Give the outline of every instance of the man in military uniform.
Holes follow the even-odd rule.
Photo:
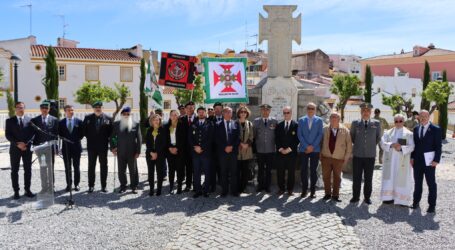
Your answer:
[[[261,110],[261,117],[255,119],[253,123],[254,137],[257,154],[258,170],[258,185],[256,191],[258,192],[265,191],[268,193],[270,192],[271,176],[271,172],[273,165],[275,153],[275,130],[278,123],[276,119],[270,117],[271,106],[267,104],[263,104],[260,106]]]
[[[381,136],[381,138],[384,133],[384,131],[386,131],[390,128],[389,125],[389,124],[386,119],[380,116],[381,112],[380,109],[376,108],[374,112],[374,119],[378,120],[381,124],[381,133],[380,131]],[[383,154],[384,152],[378,143],[379,153],[379,163],[382,164]]]
[[[211,173],[210,164],[210,160],[212,149],[213,144],[214,128],[211,122],[206,119],[206,111],[204,107],[199,107],[197,110],[198,115],[198,119],[193,122],[189,129],[189,144],[192,150],[192,156],[194,172],[194,189],[195,193],[193,197],[198,198],[199,196],[204,195],[204,197],[208,197],[209,188],[210,182],[210,171]],[[205,180],[202,188],[201,185],[201,177],[203,171],[205,175]]]
[[[374,119],[370,119],[371,113],[372,105],[368,103],[363,103],[360,105],[361,111],[361,119],[353,121],[351,125],[350,131],[353,144],[353,196],[350,201],[351,203],[358,202],[360,197],[362,178],[364,178],[364,200],[366,204],[371,204],[372,182],[376,152],[376,145],[380,142],[381,136],[381,126],[380,122]]]
[[[110,136],[112,132],[112,118],[109,116],[103,113],[102,108],[103,104],[99,100],[92,105],[94,113],[86,116],[83,122],[84,134],[87,139],[88,165],[88,174],[89,194],[94,191],[95,180],[96,176],[95,171],[97,158],[99,158],[101,177],[101,182],[102,192],[107,192],[106,187],[106,183],[108,172],[108,160],[107,156]]]

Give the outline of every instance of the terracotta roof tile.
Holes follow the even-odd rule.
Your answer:
[[[163,90],[163,94],[173,94],[175,90],[175,88],[171,87],[165,86]]]
[[[80,48],[54,47],[55,52],[57,58],[62,59],[80,59],[91,60],[114,61],[121,61],[138,62],[142,59],[131,54],[125,50],[114,50],[102,49]],[[44,57],[47,55],[47,51],[48,47],[43,45],[31,45],[31,57]]]

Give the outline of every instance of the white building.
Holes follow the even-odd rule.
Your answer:
[[[361,58],[360,56],[352,55],[347,55],[331,54],[329,55],[331,66],[333,67],[333,71],[336,72],[344,72],[344,73],[357,75],[360,79],[361,75],[361,66],[360,62]]]
[[[77,48],[78,41],[59,39],[57,44],[54,48],[59,72],[59,101],[61,105],[70,104],[74,105],[76,109],[90,109],[90,105],[82,105],[75,102],[74,93],[85,82],[100,82],[104,85],[114,87],[114,83],[122,83],[128,86],[131,91],[131,95],[126,104],[134,110],[139,109],[140,60],[145,55],[140,44],[128,49],[113,50],[105,49]],[[18,67],[18,90],[19,100],[24,101],[29,109],[36,109],[41,101],[47,98],[42,83],[45,73],[45,65],[44,58],[47,53],[47,46],[37,44],[35,36],[24,38],[4,41],[0,41],[0,66],[5,74],[4,80],[1,87],[12,89],[13,83],[13,68],[8,58],[13,54],[19,55],[22,59]],[[175,97],[163,94],[164,101],[172,108],[176,108]],[[0,102],[0,109],[7,109],[5,97],[1,97]],[[105,103],[105,109],[115,109],[115,103]],[[149,108],[154,108],[153,101],[149,100]]]

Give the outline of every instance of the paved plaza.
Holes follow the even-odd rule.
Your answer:
[[[140,174],[140,189],[138,194],[127,193],[123,194],[113,193],[114,181],[112,171],[109,176],[108,194],[100,193],[98,172],[96,191],[92,194],[87,194],[86,154],[82,160],[81,191],[74,194],[76,205],[73,209],[66,208],[65,203],[69,194],[64,192],[65,185],[62,159],[57,158],[56,175],[56,204],[48,209],[36,211],[33,207],[33,199],[22,197],[17,201],[12,200],[8,150],[5,143],[1,144],[0,153],[0,249],[201,249],[392,249],[453,249],[455,245],[455,218],[453,210],[453,194],[455,190],[454,155],[455,142],[451,141],[443,146],[444,153],[443,164],[438,167],[438,202],[436,215],[426,214],[427,204],[423,201],[419,210],[413,211],[407,208],[381,204],[377,197],[380,186],[381,169],[374,172],[374,194],[373,205],[369,206],[363,203],[349,204],[351,196],[351,179],[345,174],[342,185],[341,204],[322,200],[324,190],[318,190],[316,199],[301,199],[298,192],[294,196],[270,194],[256,194],[252,185],[247,188],[249,192],[238,198],[233,197],[221,198],[216,194],[208,198],[193,199],[190,194],[174,195],[167,194],[167,184],[164,188],[165,196],[149,198],[145,159],[141,158],[139,162]],[[35,162],[34,167],[32,191],[39,191],[39,173]],[[109,158],[110,168],[113,169],[113,159]]]

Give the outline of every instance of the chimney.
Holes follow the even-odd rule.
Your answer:
[[[435,49],[435,45],[432,43],[431,42],[428,46],[428,49]]]
[[[404,54],[404,49],[401,49],[401,50],[400,54]]]
[[[143,57],[143,53],[142,46],[141,44],[138,44],[128,50],[129,52],[130,53],[135,56],[141,58]]]
[[[66,39],[64,38],[60,38],[60,36],[57,40],[57,46],[60,47],[73,48],[77,48],[77,46],[79,43],[78,41]]]

